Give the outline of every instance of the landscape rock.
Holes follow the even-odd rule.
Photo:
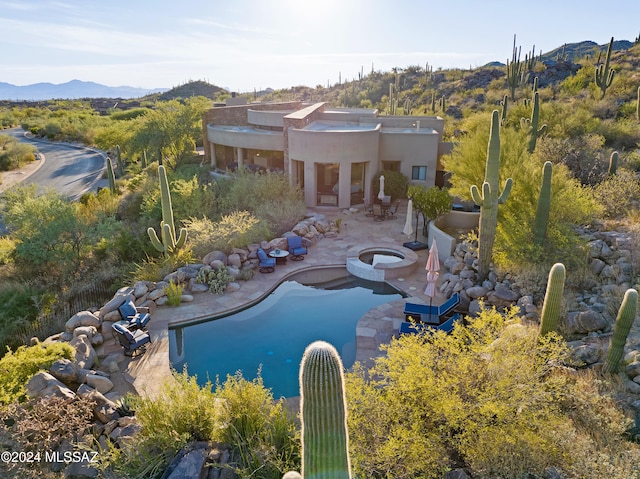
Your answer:
[[[73,362],[67,359],[61,359],[54,362],[51,366],[49,370],[50,374],[54,377],[60,381],[65,384],[70,384],[78,381],[78,366]]]
[[[117,311],[118,307],[123,304],[127,300],[135,300],[135,297],[131,294],[116,294],[116,295],[101,308],[100,308],[98,316],[102,320],[106,314],[113,311]]]
[[[215,260],[221,261],[225,265],[227,261],[227,256],[224,252],[216,250],[217,251],[212,251],[208,253],[203,257],[202,262],[203,264],[208,265],[209,265]]]
[[[570,334],[585,334],[594,331],[604,330],[608,328],[608,322],[602,313],[590,309],[585,311],[571,312],[567,315],[564,322],[566,331]]]
[[[75,328],[73,331],[73,337],[76,338],[81,335],[83,335],[87,336],[90,340],[97,334],[97,330],[95,326],[82,326]]]
[[[133,290],[133,294],[137,300],[138,297],[139,298],[148,293],[149,289],[148,285],[143,281],[137,281],[133,286],[134,292]]]
[[[100,323],[100,319],[94,314],[89,311],[80,311],[70,318],[65,324],[65,331],[71,333],[77,328],[81,326],[90,326],[99,327]]]
[[[105,425],[110,421],[119,419],[120,415],[117,411],[115,403],[106,398],[103,394],[87,385],[83,384],[78,388],[77,393],[79,396],[93,400],[96,403],[93,410],[95,418]]]
[[[28,396],[31,398],[39,397],[44,398],[55,396],[67,399],[71,399],[75,397],[75,393],[63,383],[47,372],[41,372],[36,374],[26,383],[25,388]]]
[[[69,342],[75,349],[75,360],[79,367],[89,369],[94,365],[96,357],[97,356],[95,350],[91,344],[90,340],[84,335],[80,335]]]
[[[103,394],[105,394],[113,389],[114,385],[110,379],[101,375],[95,374],[86,374],[86,384],[91,387]]]

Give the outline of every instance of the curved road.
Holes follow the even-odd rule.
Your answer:
[[[40,188],[52,188],[73,200],[79,199],[82,194],[91,190],[96,190],[105,166],[105,155],[100,151],[68,143],[51,142],[44,140],[38,140],[25,136],[25,131],[20,128],[11,128],[13,129],[0,130],[0,134],[5,134],[15,137],[21,142],[29,143],[35,145],[39,152],[45,156],[46,160],[42,166],[25,180],[23,184],[36,184]]]

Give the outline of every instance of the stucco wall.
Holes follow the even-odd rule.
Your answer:
[[[401,161],[401,171],[411,182],[424,185],[427,187],[434,186],[438,161],[439,133],[404,133],[384,132],[381,133],[380,148],[380,161]],[[427,166],[426,179],[423,181],[411,180],[412,170],[412,166]]]

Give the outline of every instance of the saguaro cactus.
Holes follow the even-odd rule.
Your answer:
[[[548,281],[544,300],[540,323],[540,330],[539,335],[543,336],[549,333],[557,331],[557,326],[561,310],[564,285],[566,274],[565,266],[561,263],[555,263],[552,267],[549,273]]]
[[[612,48],[614,40],[614,37],[612,37],[608,46],[605,63],[597,66],[595,72],[595,81],[597,86],[601,89],[602,93],[602,98],[604,98],[606,93],[607,88],[611,85],[613,79],[615,74],[614,70],[610,68],[610,61]]]
[[[542,246],[546,235],[547,227],[550,213],[551,199],[551,184],[553,164],[549,161],[548,161],[543,164],[542,182],[539,194],[533,231],[534,244]]]
[[[112,194],[115,194],[116,192],[115,176],[111,159],[108,155],[106,158],[106,164],[108,180],[109,187]]]
[[[120,177],[124,176],[124,163],[121,156],[121,153],[119,145],[116,145],[116,158],[117,162],[118,174]]]
[[[346,419],[346,402],[344,388],[343,365],[335,348],[330,344],[323,341],[316,341],[308,346],[304,353],[300,368],[300,376],[302,431],[302,477],[317,479],[350,479],[350,461],[348,453],[348,435]]]
[[[546,124],[539,128],[538,129],[539,119],[539,92],[534,90],[533,95],[533,104],[532,113],[529,126],[529,140],[528,149],[529,153],[533,153],[537,142],[538,137],[545,133],[546,128]]]
[[[147,157],[146,148],[144,151],[143,149],[143,154],[141,160],[141,167],[142,169],[146,168],[148,164]]]
[[[154,228],[149,227],[147,231],[152,244],[158,251],[163,252],[167,255],[175,250],[180,248],[185,244],[187,236],[187,232],[185,228],[181,228],[179,236],[176,240],[176,238],[171,199],[165,167],[159,165],[158,172],[161,194],[162,220],[160,224],[161,234],[161,241],[158,237]]]
[[[624,347],[630,330],[636,317],[638,300],[638,292],[633,289],[628,289],[625,294],[617,316],[613,334],[608,352],[607,357],[603,366],[603,371],[612,373],[617,372],[619,364],[624,352]]]
[[[511,98],[515,103],[515,92],[517,88],[525,84],[528,80],[528,74],[526,71],[526,62],[520,61],[521,49],[516,47],[516,37],[514,34],[514,40],[511,63],[507,59],[506,68],[506,73],[507,83],[511,94]]]
[[[502,193],[499,195],[499,173],[500,149],[499,112],[494,109],[492,116],[484,182],[482,186],[482,194],[476,185],[471,185],[471,195],[474,202],[481,207],[479,223],[478,270],[479,277],[483,279],[487,276],[492,256],[492,252],[497,225],[498,205],[508,198],[512,185],[512,178],[507,178]]]
[[[507,121],[508,99],[508,95],[504,95],[503,100],[499,103],[502,107],[501,113],[501,117],[500,122],[501,126],[505,126],[505,125]]]
[[[619,153],[617,151],[613,151],[610,156],[609,163],[608,171],[608,175],[611,176],[616,174],[618,161],[619,157]]]

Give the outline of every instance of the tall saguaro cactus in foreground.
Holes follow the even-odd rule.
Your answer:
[[[619,153],[617,151],[613,151],[610,156],[609,162],[608,173],[609,176],[615,175],[617,171],[617,166],[619,157]]]
[[[542,246],[546,235],[547,227],[550,213],[551,199],[551,184],[553,164],[549,161],[546,161],[543,166],[542,182],[539,194],[533,231],[534,244]]]
[[[180,248],[185,244],[187,236],[187,232],[185,228],[181,228],[178,239],[176,236],[169,187],[165,167],[159,165],[158,172],[161,194],[162,220],[160,224],[161,234],[161,239],[159,239],[154,228],[149,227],[147,231],[152,244],[158,251],[163,252],[167,255],[175,250]]]
[[[604,98],[606,93],[607,88],[611,85],[613,79],[615,74],[614,70],[610,68],[610,61],[614,38],[612,37],[608,46],[605,63],[597,66],[595,72],[595,81],[597,86],[601,89],[602,93],[602,98]]]
[[[565,266],[561,263],[557,263],[552,266],[549,274],[540,322],[540,330],[539,335],[543,336],[551,332],[556,332],[561,310],[564,285],[566,274]]]
[[[512,185],[512,178],[507,178],[502,193],[499,194],[500,137],[500,118],[498,110],[494,110],[492,116],[484,182],[482,186],[482,194],[476,185],[471,185],[471,195],[474,202],[481,207],[479,223],[478,268],[478,275],[483,279],[487,276],[491,260],[497,225],[498,205],[508,198]]]
[[[638,292],[633,289],[628,289],[625,294],[617,316],[613,334],[608,352],[607,357],[603,366],[603,371],[611,373],[617,372],[619,364],[624,352],[624,347],[630,330],[636,317],[638,301]]]
[[[300,368],[301,414],[302,422],[302,477],[317,479],[351,479],[346,413],[346,404],[342,361],[335,348],[330,344],[323,341],[316,341],[308,346],[304,353]]]
[[[111,159],[108,155],[106,158],[106,163],[108,182],[111,193],[114,194],[116,193],[115,175],[112,164]]]

